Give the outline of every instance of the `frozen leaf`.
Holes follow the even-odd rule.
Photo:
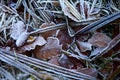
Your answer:
[[[25,24],[21,21],[16,22],[18,23],[13,23],[11,29],[11,33],[10,38],[11,36],[14,40],[18,40],[17,39],[25,30]]]
[[[100,53],[98,52],[100,52],[104,49],[100,47],[97,48],[91,52],[90,57],[94,56],[98,54]]]
[[[47,42],[43,47],[35,51],[35,56],[38,58],[46,60],[49,59],[54,58],[52,57],[56,56],[60,54],[60,51],[62,47],[62,45],[60,45],[58,38],[52,37],[48,37]]]
[[[69,46],[68,45],[72,43],[72,39],[69,35],[66,30],[60,30],[58,34],[58,36],[57,36],[60,41],[60,44],[62,44],[62,49],[67,50]]]
[[[71,61],[70,61],[66,55],[62,54],[59,60],[58,61],[62,67],[64,67],[70,69],[75,66],[74,65]]]
[[[24,32],[20,35],[16,41],[16,46],[19,47],[23,45],[27,40],[29,36],[29,33],[25,31],[26,32]]]
[[[80,14],[71,3],[67,0],[59,0],[60,2],[60,4],[62,8],[62,10],[66,16],[67,16],[73,20],[77,22],[80,22],[82,18]]]
[[[77,43],[79,47],[81,52],[84,52],[88,50],[92,50],[92,44],[91,44],[87,42],[82,42],[77,40]]]
[[[97,33],[93,34],[93,36],[87,41],[90,43],[94,46],[97,47],[106,47],[111,40],[108,36],[102,33]]]
[[[54,64],[58,66],[60,66],[59,62],[58,61],[59,57],[58,56],[54,56],[56,57],[51,58],[48,62],[52,64]]]
[[[98,73],[98,71],[94,68],[85,68],[79,69],[78,67],[77,71],[91,76],[96,77],[97,77]]]
[[[75,51],[79,56],[79,58],[85,60],[83,59],[87,60],[88,58],[86,55],[82,54],[76,44],[74,51],[75,49]]]
[[[74,64],[74,67],[71,69],[77,69],[79,66],[79,68],[83,68],[84,66],[84,62],[82,60],[72,57],[68,57],[70,61]]]
[[[21,49],[23,52],[28,51],[35,49],[35,48],[38,44],[38,46],[44,46],[42,45],[46,44],[46,40],[41,36],[40,36],[36,38],[33,42],[27,43],[23,46],[22,45]]]

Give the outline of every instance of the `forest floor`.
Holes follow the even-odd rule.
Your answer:
[[[120,21],[120,0],[80,0],[0,0],[0,80],[120,80]]]

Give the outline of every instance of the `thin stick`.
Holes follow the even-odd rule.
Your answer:
[[[91,32],[96,30],[96,29],[100,28],[109,23],[115,20],[120,18],[120,12],[116,12],[118,13],[115,13],[109,16],[102,18],[101,19],[90,24],[76,32],[74,35],[75,36],[82,33],[82,34],[87,32],[90,31],[91,31]]]
[[[63,28],[65,27],[66,23],[60,23],[62,24],[53,25],[55,26],[50,26],[46,28],[42,28],[38,29],[35,31],[29,33],[31,36],[31,34],[42,33],[44,32],[53,30]]]

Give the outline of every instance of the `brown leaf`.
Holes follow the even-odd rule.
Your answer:
[[[42,36],[46,39],[49,37],[55,36],[57,30],[53,30],[49,31],[41,33]],[[46,23],[48,22],[44,23],[39,27],[42,28],[46,28],[50,26],[54,26],[56,24],[52,22],[50,23]]]
[[[17,40],[20,35],[25,31],[25,24],[21,21],[16,22],[18,23],[13,23],[11,29],[11,33],[10,37],[11,37],[15,40]]]
[[[66,30],[60,30],[58,34],[58,36],[57,36],[60,41],[60,44],[62,44],[62,49],[67,50],[68,48],[68,44],[71,44],[72,43],[72,39],[69,35]]]
[[[87,42],[83,42],[76,40],[78,41],[76,41],[79,47],[81,52],[84,52],[88,50],[92,50],[92,44],[91,44]]]
[[[69,59],[66,55],[62,54],[59,60],[58,61],[61,66],[66,68],[71,69],[73,66],[74,68],[74,65]]]
[[[98,73],[98,71],[94,68],[85,68],[79,69],[78,67],[77,71],[91,76],[96,77],[97,77]]]
[[[90,43],[94,46],[97,47],[106,47],[111,40],[108,36],[102,33],[97,33],[93,34],[93,36],[87,41]]]
[[[71,69],[77,69],[79,66],[79,68],[83,68],[85,65],[84,66],[84,61],[73,57],[68,57],[70,61],[74,64],[74,67]]]
[[[54,56],[56,57],[51,58],[48,62],[52,64],[54,64],[58,66],[60,66],[59,62],[58,61],[59,57],[58,56]]]
[[[3,40],[2,42],[0,39],[0,46],[4,46]]]
[[[6,47],[15,48],[16,47],[15,40],[14,40],[11,38],[9,38],[6,43],[5,45]]]
[[[51,58],[60,54],[60,51],[62,47],[62,45],[60,45],[58,38],[52,37],[48,37],[47,42],[43,47],[38,49],[34,51],[35,53],[35,55],[37,58],[44,59],[44,60],[51,59]]]
[[[35,49],[35,48],[38,44],[38,46],[44,46],[42,45],[46,44],[46,40],[41,36],[38,36],[33,42],[27,43],[25,45],[20,48],[20,50],[24,51],[22,52],[29,51]]]

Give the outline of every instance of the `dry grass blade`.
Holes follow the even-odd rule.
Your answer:
[[[10,14],[10,15],[14,15],[13,14],[17,16],[18,16],[18,18],[22,20],[24,23],[24,21],[20,15],[19,17],[19,15],[15,9],[11,8],[10,8],[7,6],[0,3],[0,7],[4,13],[5,12],[6,12]]]
[[[91,80],[96,80],[96,78],[95,77],[91,77],[91,76],[78,72],[72,71],[68,69],[63,68],[52,64],[41,60],[39,60],[29,57],[19,54],[17,54],[18,61],[24,62],[24,63],[33,65],[37,67],[46,71],[51,72],[55,74],[60,75],[60,74],[65,77],[72,79],[82,79],[80,78]],[[3,54],[8,55],[12,57],[14,57],[14,54],[11,52],[9,52],[3,49],[0,49],[2,52],[2,56]]]
[[[39,78],[40,79],[44,79],[43,75],[39,73],[32,68],[31,68],[25,64],[24,64],[20,62],[19,63],[19,59],[18,61],[15,56],[8,55],[3,53],[4,52],[0,52],[0,59],[5,62],[13,66],[14,66],[24,72],[32,75],[35,77]],[[14,80],[13,78],[12,80]]]
[[[109,3],[111,8],[116,11],[120,11],[115,5],[113,2],[113,0],[109,0],[111,1]]]
[[[65,0],[64,2],[67,6],[68,7],[69,7],[71,11],[70,12],[77,18],[79,19],[77,20],[81,20],[82,18],[82,17],[78,11],[72,6],[74,5],[69,4],[71,3],[67,1],[69,0]]]
[[[1,67],[0,68],[0,75],[3,75],[4,76],[6,80],[16,80],[8,71]]]
[[[34,12],[30,9],[29,9],[25,0],[23,1],[23,5],[26,9],[27,8],[28,13],[33,17],[38,19],[42,21],[44,21],[44,20],[40,18],[40,17],[35,14],[35,12]]]
[[[85,61],[90,61],[90,59],[86,56],[81,54],[79,55],[73,54],[67,51],[63,50],[61,52],[71,57],[73,57],[78,59],[87,60]]]
[[[22,4],[22,0],[18,0],[16,4],[16,8],[15,6],[16,9],[20,8],[21,4]]]
[[[120,67],[119,65],[111,75],[108,75],[110,76],[106,79],[109,80],[114,80],[116,76],[120,73]]]
[[[58,29],[63,28],[65,27],[66,23],[60,23],[62,24],[57,24],[53,26],[50,26],[45,28],[41,28],[35,31],[31,32],[30,31],[30,36],[32,34],[41,33],[49,31]]]
[[[47,12],[46,12],[43,10],[37,10],[40,16],[41,16],[45,23],[46,22],[51,22],[51,18],[49,17],[51,17],[51,13]],[[37,4],[39,3],[35,0],[32,2],[34,7],[36,8],[41,7],[41,4]],[[28,1],[29,1],[30,0],[28,0]]]
[[[95,7],[95,5],[97,2],[97,0],[94,0],[91,7],[90,12],[91,13],[92,12],[94,7]]]
[[[62,10],[66,16],[67,16],[77,22],[80,22],[82,20],[82,16],[80,14],[71,3],[67,0],[59,0]]]

